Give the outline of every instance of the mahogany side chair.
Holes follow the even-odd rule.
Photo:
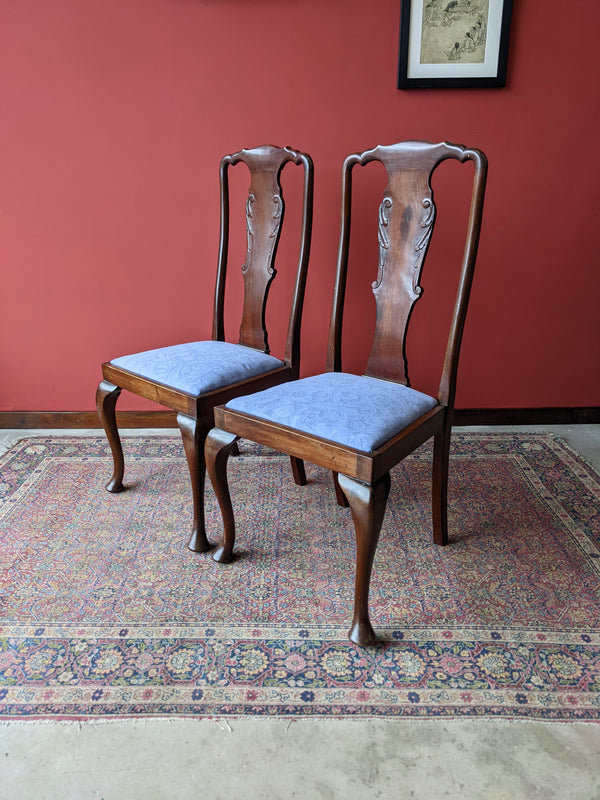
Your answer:
[[[207,433],[214,426],[213,407],[236,396],[256,391],[298,378],[300,355],[300,328],[311,239],[314,172],[312,161],[307,154],[290,149],[267,145],[224,156],[220,163],[220,195],[221,211],[219,252],[213,313],[212,339],[204,341],[189,342],[119,357],[101,365],[103,378],[97,389],[97,409],[111,448],[115,470],[106,487],[109,492],[123,491],[124,457],[116,420],[115,406],[122,389],[155,401],[176,411],[190,474],[193,500],[193,526],[188,548],[202,553],[211,547],[206,536],[204,516],[204,491],[205,473],[204,444]],[[269,290],[276,273],[275,260],[284,217],[284,205],[280,179],[283,168],[288,162],[303,168],[303,181],[299,251],[285,350],[282,360],[270,354],[265,318]],[[239,344],[225,341],[224,315],[226,278],[229,246],[230,206],[228,169],[243,162],[251,175],[245,210],[247,242],[246,260],[242,267],[244,289]],[[301,484],[306,482],[303,463],[292,457],[293,478]]]
[[[223,541],[212,556],[218,563],[231,561],[235,537],[235,525],[227,478],[227,460],[239,436],[333,471],[339,503],[350,504],[357,543],[354,614],[348,638],[362,647],[377,642],[369,617],[368,599],[372,567],[390,489],[390,469],[428,439],[434,436],[432,508],[434,542],[441,546],[448,542],[447,497],[450,440],[460,346],[478,246],[488,163],[482,151],[453,144],[410,141],[350,155],[344,162],[342,180],[342,219],[335,288],[328,346],[327,372],[235,399],[215,408],[215,427],[208,435],[205,448],[208,472],[221,507],[224,526]],[[436,210],[431,189],[431,174],[444,159],[474,162],[474,176],[462,266],[437,397],[433,397],[409,387],[405,340],[413,306],[422,291],[418,283],[434,224]],[[383,163],[388,181],[379,210],[379,262],[377,278],[372,285],[376,308],[374,339],[364,376],[341,372],[342,322],[350,239],[352,168],[375,161]]]

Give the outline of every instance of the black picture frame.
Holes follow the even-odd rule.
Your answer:
[[[402,0],[401,9],[397,89],[452,88],[488,88],[505,86],[513,0]]]

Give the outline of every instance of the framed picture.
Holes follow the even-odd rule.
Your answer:
[[[499,87],[505,86],[512,5],[512,0],[402,0],[401,11],[398,89],[433,88]]]

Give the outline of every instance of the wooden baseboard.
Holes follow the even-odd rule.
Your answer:
[[[27,412],[0,412],[0,429],[53,429],[102,428],[97,412]],[[151,411],[117,412],[117,424],[123,428],[166,428],[177,427],[175,411],[164,411]]]
[[[589,407],[585,408],[536,408],[514,409],[454,409],[454,424],[462,426],[516,425],[524,424],[533,425],[547,425],[600,424],[600,407]],[[52,429],[101,428],[97,412],[23,412],[0,412],[0,429]],[[117,412],[118,426],[124,428],[177,428],[175,411],[147,411]]]
[[[550,407],[546,408],[498,409],[454,409],[454,424],[467,426],[476,425],[486,426],[495,425],[555,425],[600,424],[600,407],[571,408]]]

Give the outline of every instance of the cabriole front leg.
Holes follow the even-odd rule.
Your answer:
[[[122,389],[103,379],[99,384],[96,394],[96,405],[100,420],[105,432],[112,452],[114,467],[112,477],[106,485],[106,489],[113,494],[123,491],[124,461],[122,446],[116,421],[116,404]]]
[[[193,520],[192,531],[187,547],[194,552],[205,552],[210,549],[211,545],[206,536],[204,510],[204,488],[206,467],[204,457],[204,443],[211,423],[203,419],[197,419],[180,413],[176,416],[181,433],[191,481],[193,501]]]
[[[227,476],[227,461],[236,445],[238,436],[214,427],[207,436],[205,447],[205,456],[208,473],[221,510],[224,529],[223,540],[212,555],[213,560],[220,563],[229,563],[232,559],[235,540],[235,523]]]
[[[372,485],[366,484],[342,474],[338,478],[340,486],[349,502],[355,528],[357,546],[354,611],[353,621],[348,635],[351,641],[360,646],[368,646],[377,643],[377,638],[369,619],[368,601],[371,575],[374,557],[384,516],[391,483],[390,476],[387,472],[381,479]]]

